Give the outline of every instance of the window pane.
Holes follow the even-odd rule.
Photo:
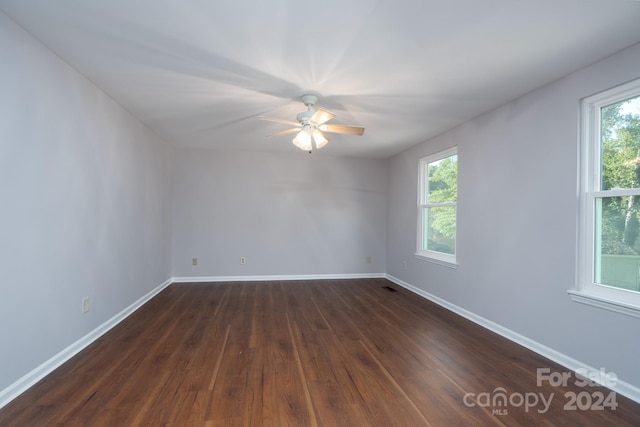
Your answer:
[[[422,240],[423,244],[423,250],[427,250],[451,254],[455,254],[455,238],[456,210],[455,206],[446,206],[444,207],[428,207],[424,208],[424,222],[423,231],[424,235]]]
[[[627,100],[606,106],[601,109],[601,190],[607,190],[621,188],[627,189],[640,187],[640,97],[635,97]]]
[[[457,198],[457,154],[444,159],[429,163],[427,172],[428,178],[428,190],[427,199],[428,203],[434,203],[455,202]]]
[[[640,291],[640,250],[639,227],[640,223],[638,215],[639,201],[639,196],[627,196],[625,197],[612,197],[597,199],[596,204],[596,238],[594,280],[597,283],[629,290]]]

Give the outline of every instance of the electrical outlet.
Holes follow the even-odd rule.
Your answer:
[[[367,256],[366,258],[366,262],[367,264],[371,264],[372,260],[371,256]]]
[[[192,258],[192,264],[193,266],[197,266],[198,264],[198,258],[196,257],[197,258]]]
[[[407,266],[407,262],[406,261],[402,261],[402,269],[405,270],[406,270]]]
[[[82,314],[86,314],[89,310],[89,299],[88,297],[84,297],[82,301]]]
[[[240,264],[244,265],[245,263],[246,265],[246,259],[245,257],[241,257],[240,260]]]

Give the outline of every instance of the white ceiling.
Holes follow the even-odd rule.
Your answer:
[[[467,120],[630,45],[640,42],[640,2],[632,0],[329,0],[315,3],[290,0],[102,0],[0,0],[0,9],[173,145],[220,149],[300,151],[291,144],[292,134],[268,139],[267,135],[288,128],[284,125],[257,120],[253,116],[264,115],[291,120],[304,108],[298,97],[309,90],[322,95],[317,106],[338,114],[330,123],[366,126],[365,136],[329,134],[331,141],[321,152],[328,155],[384,158],[424,141]]]

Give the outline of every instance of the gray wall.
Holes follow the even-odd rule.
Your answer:
[[[572,302],[566,292],[575,286],[576,274],[577,226],[578,123],[580,98],[640,77],[640,45],[636,45],[468,122],[463,125],[390,159],[387,264],[387,272],[392,276],[595,368],[604,368],[629,383],[640,387],[640,319]],[[459,179],[458,230],[458,268],[454,269],[419,260],[412,256],[416,248],[416,195],[419,158],[454,145],[458,146]],[[404,259],[408,262],[407,269],[401,269]]]
[[[387,161],[323,157],[320,152],[287,154],[243,152],[222,152],[193,149],[174,150],[173,165],[174,176],[172,195],[173,210],[172,271],[174,277],[184,277],[352,274],[382,274],[385,270],[387,183]],[[199,258],[198,266],[191,265],[194,257]],[[240,265],[240,257],[246,257],[248,263]],[[371,256],[371,264],[366,263],[366,256]]]
[[[81,338],[162,283],[170,277],[170,209],[168,188],[170,184],[169,152],[163,141],[65,63],[0,13],[0,187],[0,270],[2,274],[0,305],[0,391]],[[90,297],[90,312],[81,315],[81,300]]]

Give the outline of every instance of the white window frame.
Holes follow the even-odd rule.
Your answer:
[[[594,278],[595,274],[596,250],[598,237],[595,232],[595,215],[597,199],[605,197],[640,195],[640,189],[623,189],[601,190],[600,152],[601,118],[601,108],[640,95],[640,79],[582,99],[581,108],[580,166],[580,203],[577,280],[575,288],[568,291],[574,301],[640,318],[640,292],[622,289],[596,283]]]
[[[437,263],[443,265],[454,268],[458,265],[456,256],[457,252],[457,224],[458,220],[457,215],[457,202],[439,203],[428,203],[427,198],[427,194],[428,164],[459,154],[456,146],[450,148],[428,156],[424,157],[419,160],[419,173],[417,213],[418,224],[417,225],[417,249],[415,254],[416,258]],[[456,211],[456,233],[454,238],[455,244],[454,254],[448,254],[441,252],[423,249],[423,241],[424,233],[423,226],[424,222],[423,215],[425,207],[437,207],[440,206],[454,206]],[[456,179],[459,178],[457,173]]]

